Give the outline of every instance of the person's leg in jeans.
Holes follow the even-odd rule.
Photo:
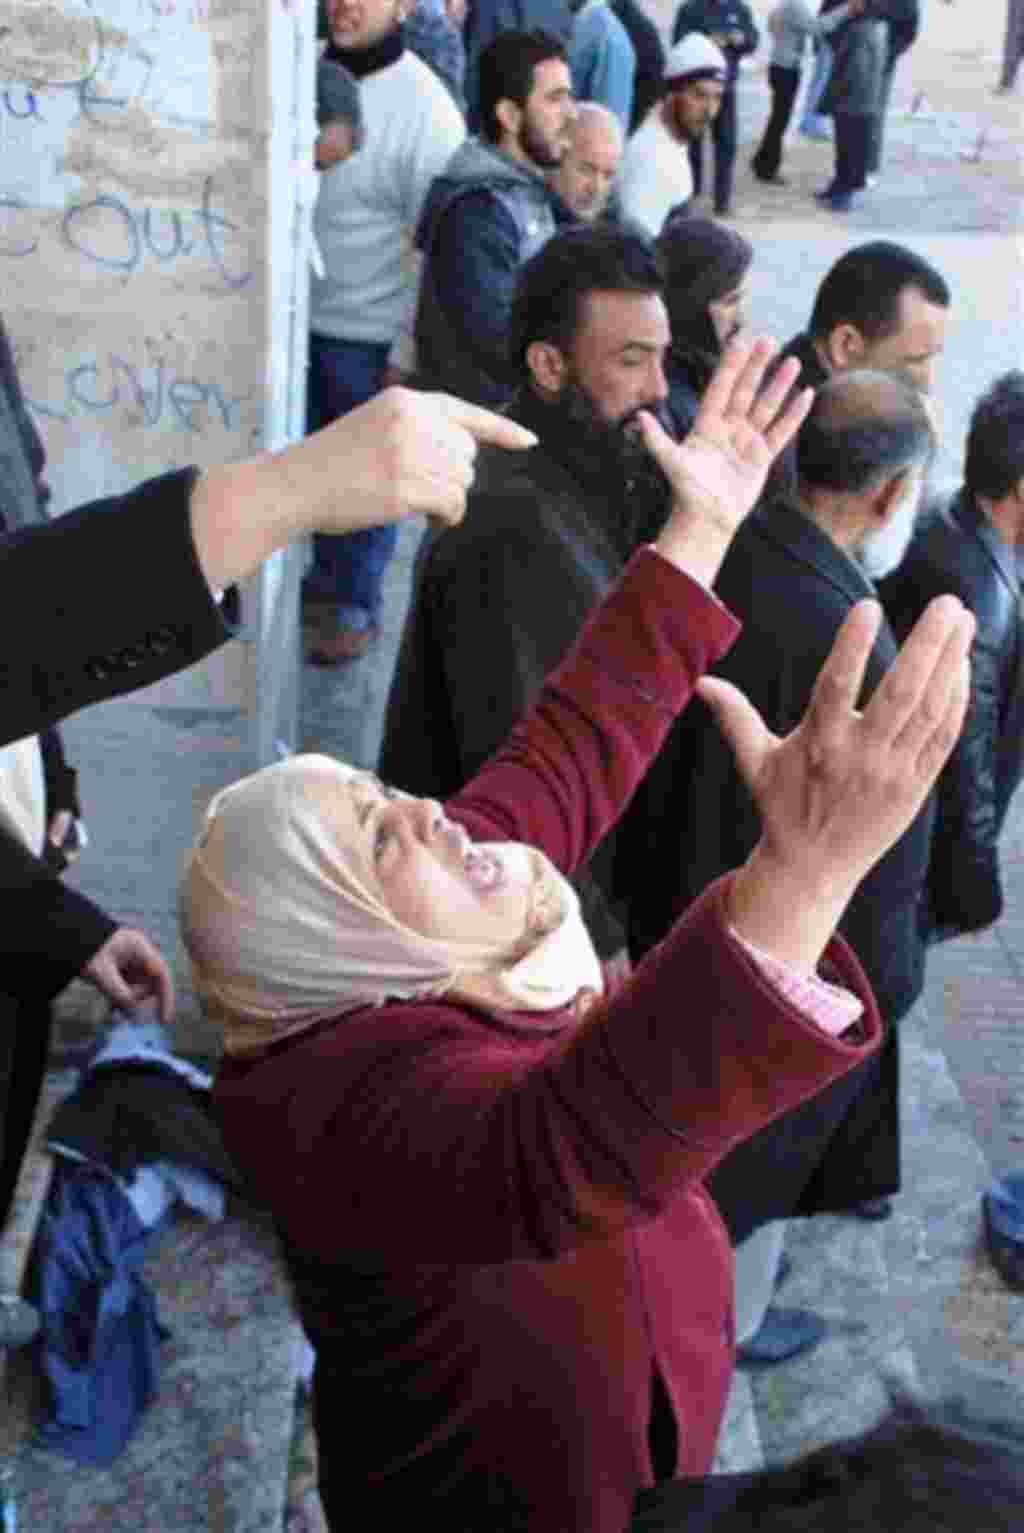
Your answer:
[[[885,117],[889,107],[893,78],[897,56],[893,56],[887,59],[881,82],[878,111],[871,119],[871,128],[867,159],[866,174],[873,176],[879,174],[883,147]]]
[[[800,69],[771,65],[769,69],[769,83],[772,95],[771,111],[759,146],[751,162],[755,176],[761,181],[774,181],[778,176],[781,163],[784,136],[789,124],[800,80]]]
[[[382,576],[398,542],[396,526],[369,529],[342,537],[318,535],[314,538],[314,565],[306,581],[306,593],[332,601],[336,630],[372,634],[379,618]],[[317,430],[373,397],[383,386],[390,346],[386,343],[348,342],[313,334],[310,343],[309,389],[309,430]]]
[[[800,124],[800,133],[813,138],[828,139],[831,133],[829,118],[818,113],[817,109],[829,80],[832,64],[832,51],[826,42],[822,41],[815,46],[815,65],[804,103]]]
[[[731,209],[737,131],[735,86],[730,85],[724,90],[719,111],[712,123],[712,135],[714,151],[714,211],[720,215],[727,213]]]

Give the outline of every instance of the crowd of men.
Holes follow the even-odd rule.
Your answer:
[[[632,221],[657,239],[670,218],[690,214],[703,185],[703,141],[711,136],[714,156],[712,205],[717,218],[731,215],[737,146],[736,83],[740,62],[758,46],[759,34],[746,0],[687,0],[678,10],[667,52],[636,0],[537,0],[514,6],[490,0],[469,9],[432,0],[325,0],[318,96],[320,188],[315,217],[316,244],[323,263],[312,284],[308,423],[314,430],[393,382],[414,381],[490,407],[505,406],[519,382],[506,339],[517,273],[557,230],[598,219]],[[786,0],[771,15],[773,112],[752,163],[760,181],[778,184],[782,145],[808,37],[828,51],[837,172],[822,197],[834,209],[849,206],[881,154],[881,124],[896,59],[916,33],[916,0],[825,0],[819,18]],[[369,653],[379,635],[382,576],[394,549],[394,529],[379,528],[343,542],[319,538],[304,595],[312,636],[308,657],[318,665],[346,664]]]

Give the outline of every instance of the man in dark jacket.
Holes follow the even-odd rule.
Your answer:
[[[951,294],[943,276],[926,260],[902,245],[887,241],[874,241],[848,249],[829,269],[818,288],[807,330],[793,337],[781,352],[779,360],[793,356],[801,362],[800,385],[819,388],[829,377],[851,368],[897,369],[906,374],[923,394],[931,394],[935,367],[943,351]],[[793,486],[793,444],[772,467],[766,497]]]
[[[711,129],[714,146],[714,209],[717,216],[727,216],[731,211],[734,169],[737,141],[736,83],[740,59],[758,48],[759,36],[750,7],[742,0],[684,0],[677,13],[672,32],[672,43],[677,43],[690,32],[698,32],[708,36],[725,54],[727,65],[724,91],[719,112],[713,120]],[[703,176],[703,155],[702,138],[689,144],[694,196],[701,194]]]
[[[482,452],[467,518],[457,529],[424,544],[416,568],[413,593],[385,719],[380,772],[409,791],[445,797],[469,779],[506,736],[640,541],[651,538],[668,511],[667,487],[631,424],[641,407],[662,417],[667,390],[663,367],[670,332],[653,247],[635,232],[606,223],[566,230],[553,238],[522,272],[510,328],[510,355],[521,381],[509,413],[536,433],[541,445],[514,463],[505,455]],[[611,847],[606,840],[578,886],[589,930],[603,959],[623,950],[623,930],[613,908],[610,880]]]
[[[963,486],[949,504],[935,509],[923,519],[899,568],[881,585],[879,593],[897,638],[904,636],[931,596],[953,591],[976,616],[977,626],[973,649],[969,711],[962,735],[939,780],[935,831],[928,874],[927,917],[933,938],[950,937],[984,928],[998,919],[1003,907],[998,842],[1009,805],[1024,770],[1024,629],[1018,560],[1024,541],[1024,372],[1014,371],[1002,376],[975,405],[968,436]]]
[[[425,380],[462,398],[491,407],[505,403],[515,383],[515,371],[506,353],[507,326],[517,272],[554,232],[561,208],[544,176],[565,154],[575,113],[566,51],[558,40],[543,32],[501,34],[482,54],[479,67],[480,136],[462,144],[430,189],[416,235],[424,260],[415,331],[418,371]]]
[[[878,576],[897,563],[911,531],[919,475],[933,447],[931,427],[919,394],[900,377],[851,369],[823,385],[797,438],[797,493],[763,504],[740,530],[716,580],[716,594],[743,620],[742,634],[717,672],[743,689],[775,732],[785,734],[803,713],[821,662],[852,604],[875,592],[864,563]],[[823,1335],[822,1322],[802,1311],[768,1309],[782,1245],[782,1219],[845,1210],[899,1188],[897,1059],[893,1027],[915,1002],[923,983],[924,945],[919,928],[919,900],[926,876],[932,809],[931,803],[859,888],[840,926],[866,970],[889,1031],[883,1049],[873,1062],[729,1154],[708,1180],[737,1250],[737,1339],[747,1362],[770,1363],[804,1350]],[[728,867],[747,856],[760,834],[756,812],[726,743],[700,703],[682,715],[638,794],[620,838],[615,885],[629,890],[630,954],[636,959],[662,939],[675,915]],[[895,640],[883,624],[869,662],[865,691],[872,692],[896,656]]]

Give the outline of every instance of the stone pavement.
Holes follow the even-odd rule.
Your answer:
[[[795,1264],[781,1300],[815,1307],[830,1318],[830,1337],[812,1357],[769,1373],[738,1376],[721,1448],[722,1467],[749,1466],[868,1423],[882,1408],[888,1378],[978,1396],[993,1413],[1020,1416],[1024,1383],[1024,1299],[1003,1289],[979,1250],[978,1194],[992,1171],[1024,1166],[1024,1056],[1018,1034],[1024,1009],[1024,802],[1007,828],[1007,912],[997,929],[935,952],[924,997],[904,1027],[905,1188],[892,1221],[877,1227],[831,1218],[793,1227],[787,1243]],[[923,37],[897,76],[886,175],[847,218],[819,213],[809,194],[830,174],[830,147],[796,138],[786,153],[786,189],[754,184],[745,165],[769,104],[762,57],[743,73],[740,88],[741,144],[735,221],[757,250],[750,286],[750,323],[785,338],[803,325],[819,277],[848,244],[876,236],[902,240],[936,261],[954,287],[955,307],[938,389],[946,425],[940,475],[954,479],[970,404],[992,376],[1022,361],[1020,98],[992,97],[1003,16],[997,0],[971,6],[969,40],[961,36],[967,13],[932,0]],[[174,1335],[165,1350],[164,1385],[135,1440],[113,1469],[102,1473],[69,1465],[31,1444],[32,1375],[22,1366],[10,1381],[4,1441],[13,1440],[23,1526],[40,1533],[97,1527],[159,1533],[316,1533],[319,1523],[306,1414],[294,1411],[298,1338],[268,1234],[254,1215],[234,1206],[223,1226],[182,1219],[155,1246],[148,1270]],[[68,725],[69,751],[81,770],[94,846],[75,876],[122,919],[141,923],[174,953],[173,894],[179,857],[205,800],[244,763],[243,720],[231,709],[178,710],[143,698],[91,709]],[[303,673],[302,745],[372,765],[418,529],[408,526],[389,579],[383,640],[377,655],[344,671]],[[71,1058],[102,1026],[102,1010],[82,986],[65,996],[58,1043]],[[178,953],[182,1005],[176,1046],[198,1058],[213,1058],[217,1042],[198,1016]],[[671,9],[650,0],[662,22]],[[294,1425],[291,1480],[285,1474]]]

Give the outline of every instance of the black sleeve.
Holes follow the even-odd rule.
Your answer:
[[[123,495],[91,504],[45,525],[15,533],[0,543],[0,745],[36,733],[88,704],[140,688],[198,661],[231,635],[198,564],[189,526],[188,507],[196,470],[190,469],[167,474]]]
[[[998,859],[997,753],[1000,697],[998,651],[979,633],[972,648],[970,700],[962,734],[941,775],[938,788],[938,818],[932,845],[928,879],[931,917],[937,928],[967,932],[981,929],[995,922],[1002,913],[1003,901]]]
[[[0,925],[0,955],[5,987],[13,993],[40,994],[40,976],[45,975],[45,993],[51,999],[76,977],[118,926],[87,898],[65,885],[7,830],[0,826],[0,887],[3,891],[4,920]]]
[[[69,810],[76,818],[81,817],[81,806],[77,789],[77,773],[67,762],[60,732],[56,725],[42,730],[39,736],[40,751],[42,759],[46,798],[46,817],[48,822],[60,811]]]

